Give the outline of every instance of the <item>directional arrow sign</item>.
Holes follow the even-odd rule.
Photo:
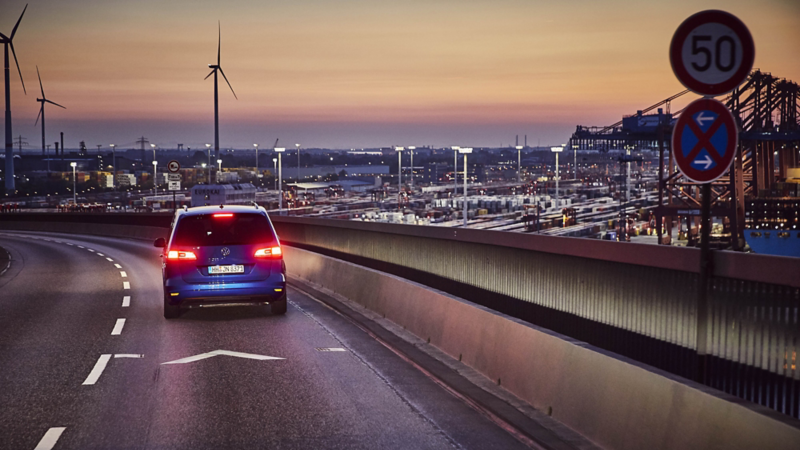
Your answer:
[[[738,141],[738,131],[734,117],[722,102],[711,99],[701,99],[695,101],[684,109],[674,127],[672,138],[672,149],[678,167],[687,178],[700,183],[707,183],[715,180],[723,175],[728,169],[735,155]]]
[[[283,360],[283,358],[239,352],[223,350],[216,350],[211,352],[196,355],[172,361],[161,363],[162,365],[169,364],[182,364],[189,363],[221,355],[250,359],[261,360]]]

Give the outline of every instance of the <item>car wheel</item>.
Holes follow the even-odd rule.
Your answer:
[[[287,309],[287,301],[285,297],[282,299],[277,301],[270,304],[272,315],[282,315],[286,313]]]
[[[169,297],[164,293],[164,317],[167,319],[171,319],[178,318],[180,314],[180,306],[176,305],[169,304]]]

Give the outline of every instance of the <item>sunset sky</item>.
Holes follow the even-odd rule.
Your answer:
[[[31,0],[14,41],[28,94],[24,95],[12,60],[12,107],[15,135],[26,136],[30,148],[41,148],[40,127],[34,127],[39,89],[35,68],[38,64],[47,97],[69,108],[47,107],[47,142],[52,144],[63,130],[70,149],[83,139],[91,149],[113,143],[127,149],[141,134],[162,148],[174,148],[178,142],[195,149],[213,141],[213,77],[203,81],[216,57],[218,19],[222,28],[222,66],[240,100],[235,99],[220,76],[220,147],[270,148],[277,137],[287,146],[351,148],[399,145],[513,145],[514,134],[527,135],[529,145],[565,143],[576,125],[607,125],[684,89],[669,68],[668,49],[673,32],[686,17],[704,9],[722,9],[737,15],[750,29],[756,44],[755,67],[800,83],[800,0],[727,1],[453,0],[302,0],[280,1],[230,0]],[[0,2],[0,30],[8,36],[26,2],[17,0]],[[687,97],[674,110],[696,97]]]

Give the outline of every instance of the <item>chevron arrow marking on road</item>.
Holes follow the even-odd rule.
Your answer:
[[[188,357],[172,361],[161,363],[162,365],[169,364],[182,364],[189,363],[221,355],[231,356],[235,357],[259,360],[282,360],[286,358],[282,358],[269,356],[223,350],[217,350],[210,352]]]

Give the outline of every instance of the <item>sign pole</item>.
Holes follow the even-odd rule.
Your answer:
[[[711,183],[704,183],[702,187],[700,250],[700,270],[698,283],[696,341],[697,366],[696,381],[702,383],[706,381],[708,358],[708,331],[709,317],[708,292],[711,270],[710,233],[711,229],[710,211],[711,198]]]

